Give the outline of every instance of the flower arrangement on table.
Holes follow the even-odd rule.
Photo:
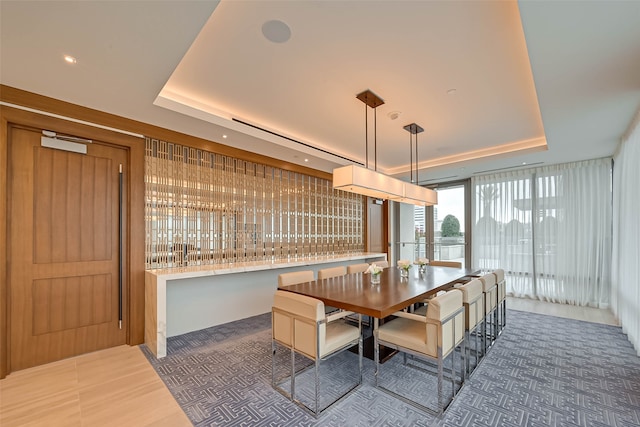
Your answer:
[[[371,283],[376,284],[380,283],[380,275],[383,270],[383,267],[379,266],[374,263],[371,263],[365,272],[366,273],[371,274]]]
[[[408,277],[408,272],[409,270],[412,266],[411,262],[407,260],[398,260],[397,265],[400,270],[401,274],[401,277]]]
[[[418,257],[414,262],[414,264],[418,265],[420,273],[424,273],[427,265],[428,265],[429,261],[429,259],[422,257]]]

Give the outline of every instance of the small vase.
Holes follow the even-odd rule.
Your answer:
[[[420,275],[424,275],[426,271],[426,265],[420,265],[419,267],[419,271]]]
[[[371,284],[375,285],[380,284],[380,274],[371,274]]]
[[[407,278],[409,274],[409,270],[404,268],[400,268],[400,276],[403,278]]]

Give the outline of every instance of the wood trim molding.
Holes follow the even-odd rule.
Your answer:
[[[0,84],[0,101],[35,109],[97,124],[144,135],[149,137],[190,146],[252,162],[264,164],[282,169],[325,179],[332,180],[332,174],[270,157],[261,155],[215,142],[119,116],[59,100],[23,90]]]
[[[129,270],[129,302],[127,342],[130,346],[144,343],[144,250],[145,240],[144,207],[144,140],[119,133],[0,105],[0,167],[3,172],[0,176],[0,264],[4,266],[0,282],[0,378],[4,378],[10,371],[9,352],[8,296],[8,258],[6,253],[7,235],[7,193],[8,123],[42,129],[51,129],[56,131],[99,141],[127,148],[129,157],[129,200],[128,225],[129,245],[127,249]]]
[[[8,168],[7,160],[8,150],[8,124],[5,118],[2,110],[0,110],[0,172],[0,213],[0,319],[0,379],[4,378],[8,372],[8,335],[9,327],[8,322],[9,318],[8,313],[8,274],[9,268],[6,249],[7,245],[7,190]]]

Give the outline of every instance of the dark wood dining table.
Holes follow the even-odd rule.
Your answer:
[[[414,265],[409,271],[409,278],[402,278],[399,269],[392,267],[384,269],[381,275],[379,284],[371,284],[371,275],[362,273],[349,274],[332,278],[302,283],[285,287],[284,290],[312,297],[323,301],[326,305],[371,316],[377,319],[382,319],[414,303],[419,302],[465,278],[477,275],[477,270],[446,267],[427,266],[423,275],[419,271],[419,267]]]

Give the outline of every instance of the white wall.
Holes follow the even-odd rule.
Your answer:
[[[346,262],[339,262],[300,266],[296,267],[217,275],[167,281],[167,296],[166,300],[167,310],[167,337],[174,336],[249,317],[269,312],[272,306],[273,296],[277,287],[278,275],[285,272],[308,270],[313,270],[316,276],[319,269],[371,261],[382,258],[377,257],[369,259]]]

